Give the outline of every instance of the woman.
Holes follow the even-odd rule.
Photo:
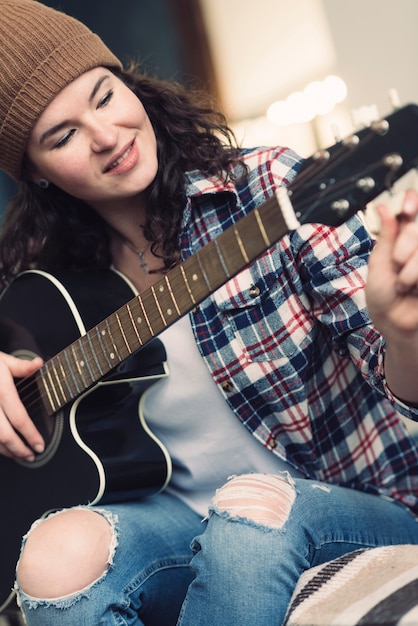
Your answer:
[[[93,507],[76,506],[37,521],[24,539],[15,586],[28,625],[70,624],[261,625],[281,624],[298,577],[305,569],[360,547],[418,542],[418,452],[396,412],[417,420],[415,375],[418,359],[418,229],[414,222],[418,207],[415,193],[407,193],[399,223],[382,207],[382,241],[370,257],[373,243],[357,216],[337,229],[308,224],[294,231],[161,334],[170,373],[144,395],[142,409],[148,424],[169,452],[173,465],[171,482],[161,493],[132,501]],[[140,293],[292,179],[299,168],[299,158],[287,148],[238,150],[222,117],[176,87],[122,69],[119,62],[97,37],[76,20],[30,0],[0,0],[1,167],[22,185],[7,211],[1,238],[1,259],[5,285],[20,271],[33,267],[49,271],[115,267]],[[3,455],[31,462],[46,444],[18,398],[12,379],[35,372],[42,360],[27,362],[1,354],[0,449]],[[6,71],[13,58],[14,73]]]

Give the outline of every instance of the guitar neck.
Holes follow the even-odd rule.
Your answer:
[[[51,415],[76,398],[165,329],[191,310],[287,233],[289,229],[276,197],[272,197],[175,268],[149,288],[123,306],[44,364],[35,377],[41,390],[46,412]]]

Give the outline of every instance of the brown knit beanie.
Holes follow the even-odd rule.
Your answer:
[[[101,65],[112,68],[122,68],[121,63],[104,44],[101,39],[80,22],[62,12],[53,9],[33,0],[0,0],[0,168],[18,181],[21,177],[22,160],[30,133],[41,113],[50,102],[66,85],[86,71]]]

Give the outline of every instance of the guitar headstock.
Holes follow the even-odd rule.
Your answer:
[[[319,151],[303,162],[298,174],[287,189],[297,218],[301,224],[316,222],[331,226],[338,226],[361,209],[365,208],[368,203],[384,191],[390,189],[395,182],[408,171],[418,166],[418,105],[410,104],[324,150]]]

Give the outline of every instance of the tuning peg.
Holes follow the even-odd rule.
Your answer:
[[[399,95],[397,89],[393,88],[389,90],[388,94],[390,106],[391,106],[392,110],[396,110],[400,108],[401,106]]]

